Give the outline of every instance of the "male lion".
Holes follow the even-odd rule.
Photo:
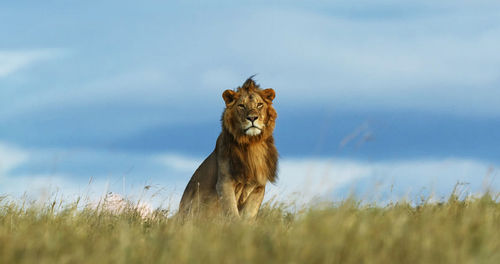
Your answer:
[[[214,151],[207,157],[194,173],[185,190],[180,203],[179,213],[183,216],[204,215],[224,215],[236,218],[255,218],[264,197],[266,181],[274,182],[277,178],[277,166],[278,154],[274,144],[273,133],[277,114],[271,103],[276,94],[273,89],[261,89],[250,76],[237,91],[229,90],[224,91],[222,95],[226,105],[221,119],[222,123],[222,131],[218,137]]]

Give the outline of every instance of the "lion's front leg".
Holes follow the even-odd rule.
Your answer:
[[[240,211],[241,216],[242,216],[247,219],[253,219],[257,215],[258,211],[259,210],[263,200],[265,192],[265,186],[260,186],[253,189],[253,190],[249,195],[245,202]]]
[[[219,169],[217,181],[216,185],[216,189],[220,204],[222,208],[224,214],[232,217],[239,218],[240,215],[238,209],[235,194],[235,186],[234,181],[229,173],[228,163],[222,162],[224,163],[219,163]]]
[[[218,181],[216,186],[217,192],[219,198],[219,202],[223,211],[224,214],[233,217],[238,217],[240,216],[238,211],[234,190],[234,183],[230,180],[221,180],[223,181]]]

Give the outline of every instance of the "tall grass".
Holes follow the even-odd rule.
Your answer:
[[[41,205],[11,201],[5,198],[0,201],[0,263],[500,263],[500,204],[497,196],[486,194],[479,198],[467,197],[460,199],[454,194],[446,202],[438,203],[423,202],[416,207],[404,201],[383,206],[369,205],[353,198],[347,199],[342,202],[312,206],[298,211],[290,211],[285,204],[265,203],[255,221],[231,221],[222,218],[212,219],[195,219],[181,223],[163,211],[156,211],[152,217],[143,219],[139,213],[131,209],[115,214],[106,211],[87,208],[83,210],[77,202],[66,204],[54,202]]]

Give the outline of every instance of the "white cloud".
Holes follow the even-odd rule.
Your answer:
[[[4,50],[0,50],[0,78],[6,77],[41,61],[51,59],[61,55],[63,53],[61,50],[49,49],[42,49],[40,50],[26,50],[20,51]]]
[[[354,181],[354,180],[369,176],[371,172],[371,167],[361,163],[347,160],[343,161],[337,161],[325,159],[309,159],[281,159],[279,165],[279,181],[275,188],[271,187],[271,189],[286,195],[297,193],[305,199],[309,199],[315,196],[321,196],[339,187]]]
[[[107,105],[113,103],[131,104],[139,102],[144,105],[159,105],[170,99],[171,95],[163,92],[164,86],[168,80],[164,73],[157,70],[141,70],[107,76],[101,79],[90,81],[86,80],[81,84],[74,84],[70,87],[57,85],[43,88],[45,89],[31,89],[28,91],[24,91],[7,103],[11,106],[6,111],[1,112],[0,118],[5,118],[14,117],[19,114],[65,108],[87,108],[92,105]]]
[[[74,175],[61,173],[43,173],[41,172],[14,174],[14,170],[23,166],[29,166],[37,158],[42,157],[47,158],[53,150],[41,149],[32,150],[20,148],[4,142],[0,142],[0,194],[21,195],[26,194],[30,197],[41,197],[48,198],[54,193],[69,195],[73,197],[86,194],[85,191],[89,194],[96,192],[101,196],[104,192],[105,184],[105,179],[96,179],[92,185],[88,182],[82,182],[75,179]]]
[[[192,174],[196,168],[200,165],[203,160],[201,159],[178,155],[170,153],[171,154],[165,154],[157,156],[156,159],[165,166],[171,169],[181,172],[186,172]]]
[[[383,196],[397,199],[408,194],[415,195],[425,189],[428,194],[434,194],[440,197],[448,195],[457,183],[466,183],[470,191],[477,192],[483,191],[488,187],[494,188],[499,186],[488,178],[498,176],[498,170],[495,171],[493,165],[478,160],[454,158],[442,159],[421,159],[371,162],[355,160],[333,159],[306,159],[291,160],[283,159],[281,163],[280,183],[277,187],[277,191],[294,192],[299,192],[301,198],[305,201],[311,200],[315,197],[321,197],[329,199],[340,199],[348,195],[350,191],[360,187],[362,192],[357,195],[367,195],[371,193],[375,195],[379,192]]]
[[[44,201],[56,194],[61,196],[74,198],[79,196],[82,197],[87,194],[85,187],[87,187],[80,182],[72,181],[72,175],[68,174],[26,174],[22,175],[18,175],[6,177],[0,180],[2,187],[0,190],[3,194],[9,194],[18,197],[22,195],[26,195],[30,198],[39,198]],[[100,186],[94,185],[88,187],[89,194],[94,192],[96,187],[99,191],[98,194],[102,196],[105,185]]]
[[[29,154],[27,151],[19,149],[4,143],[0,142],[0,179],[5,175],[9,173],[13,169],[14,169],[27,161]]]

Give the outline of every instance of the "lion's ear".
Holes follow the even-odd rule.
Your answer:
[[[236,96],[236,92],[235,92],[232,90],[225,90],[222,95],[223,98],[227,106],[234,102]]]
[[[266,89],[262,91],[263,95],[266,100],[273,101],[273,100],[275,97],[275,91],[273,89],[269,88],[270,89]]]

